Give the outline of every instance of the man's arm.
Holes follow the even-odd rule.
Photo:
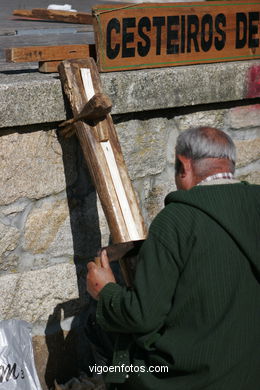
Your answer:
[[[92,294],[94,290],[93,298],[98,296],[97,320],[102,327],[107,331],[125,333],[145,333],[159,328],[163,325],[165,318],[171,307],[177,280],[179,275],[178,268],[175,262],[172,254],[157,238],[150,235],[143,245],[140,252],[133,289],[129,289],[122,287],[115,283],[111,276],[111,270],[107,259],[103,256],[102,261],[103,267],[100,269],[92,264],[89,268],[87,284],[88,291]],[[97,282],[99,286],[95,286]]]

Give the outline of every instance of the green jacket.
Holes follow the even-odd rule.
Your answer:
[[[118,372],[107,375],[107,382],[124,383],[115,388],[143,390],[260,390],[260,186],[239,183],[221,185],[197,186],[188,191],[178,191],[171,193],[166,197],[164,209],[160,212],[151,225],[148,238],[142,246],[133,289],[127,289],[111,283],[105,286],[101,291],[97,311],[97,320],[104,330],[119,334],[118,342],[115,350],[113,365],[132,364],[136,372]],[[144,366],[148,370],[149,366],[168,366],[168,373],[137,372],[139,366]]]

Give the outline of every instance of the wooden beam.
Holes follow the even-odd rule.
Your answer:
[[[69,23],[83,24],[92,25],[92,13],[82,12],[65,11],[59,10],[50,10],[42,8],[36,8],[31,10],[18,9],[13,11],[13,15],[31,18],[36,18],[55,21]]]
[[[58,72],[58,67],[61,61],[62,60],[58,60],[56,61],[39,61],[39,65],[38,68],[39,72],[44,73],[54,73]]]
[[[125,189],[118,167],[117,160],[116,162],[115,154],[112,148],[111,142],[108,140],[101,143],[102,148],[105,156],[108,167],[119,203],[126,226],[129,234],[130,240],[135,241],[139,240],[140,238],[138,231],[136,227],[129,201]]]
[[[95,57],[95,45],[81,44],[77,45],[73,45],[51,46],[38,46],[18,47],[5,49],[5,56],[7,62],[29,62],[50,61],[54,61],[67,59],[86,58],[91,56]]]
[[[120,243],[135,240],[140,240],[146,238],[146,229],[134,190],[131,183],[123,157],[115,128],[110,114],[108,114],[104,120],[92,127],[81,121],[74,124],[76,128],[76,134],[81,144],[82,150],[106,216],[110,230],[113,243]],[[80,114],[93,93],[97,93],[102,92],[100,77],[93,58],[82,60],[67,60],[62,62],[59,67],[61,79],[65,93],[69,99],[74,117]],[[91,80],[88,78],[86,90],[84,86],[81,74],[81,68],[90,70]],[[108,141],[104,142],[100,142],[99,133],[108,133]],[[108,153],[103,149],[109,146]],[[130,213],[131,217],[126,216]]]

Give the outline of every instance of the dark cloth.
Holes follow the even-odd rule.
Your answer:
[[[97,311],[97,321],[105,331],[119,334],[114,354],[113,365],[134,365],[136,372],[131,373],[121,372],[107,374],[107,382],[118,383],[114,388],[122,389],[199,390],[259,390],[260,386],[260,198],[260,186],[239,183],[221,185],[197,186],[188,191],[178,191],[171,193],[166,197],[164,209],[160,212],[151,225],[148,238],[141,249],[133,290],[110,283],[101,290]],[[137,366],[168,366],[168,373],[137,372]]]

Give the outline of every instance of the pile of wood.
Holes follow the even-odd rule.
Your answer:
[[[58,66],[62,60],[69,59],[83,59],[91,57],[96,58],[95,45],[80,44],[78,45],[41,46],[15,47],[6,49],[5,52],[6,61],[14,63],[29,62],[38,62],[39,66],[38,71],[45,73],[58,72]],[[21,18],[31,20],[50,20],[60,22],[81,24],[92,25],[92,14],[85,12],[66,11],[58,10],[53,10],[38,8],[36,8],[31,10],[21,9],[13,11],[13,15],[18,16]]]

